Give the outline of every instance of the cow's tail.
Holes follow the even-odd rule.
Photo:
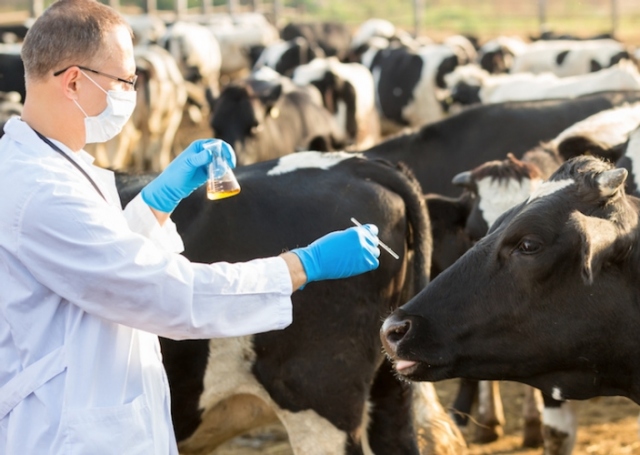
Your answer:
[[[427,286],[429,280],[433,245],[432,240],[432,233],[428,211],[420,183],[409,168],[402,163],[395,165],[383,160],[374,160],[384,167],[386,172],[380,174],[376,182],[399,195],[404,201],[409,228],[409,235],[408,242],[411,267],[412,285],[408,289],[405,285],[407,299],[411,297]],[[389,172],[389,167],[393,168],[395,172]]]

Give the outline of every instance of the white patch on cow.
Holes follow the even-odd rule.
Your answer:
[[[287,41],[280,41],[275,43],[274,43],[265,48],[256,62],[255,67],[257,68],[265,65],[274,69],[282,57],[283,54],[292,47],[292,43]]]
[[[402,108],[402,118],[406,120],[410,126],[421,126],[425,124],[437,121],[444,117],[444,112],[441,104],[438,98],[439,89],[436,85],[436,75],[439,68],[444,59],[455,55],[452,49],[445,45],[435,45],[425,46],[419,49],[418,54],[423,59],[423,64],[420,79],[416,85],[412,89],[413,96],[410,102]]]
[[[312,168],[327,170],[339,163],[347,159],[358,158],[362,158],[362,154],[342,152],[318,152],[310,151],[308,152],[298,152],[287,155],[280,158],[277,165],[268,171],[267,175],[279,175],[295,171],[299,169]]]
[[[564,400],[563,399],[561,389],[558,387],[553,387],[552,390],[552,398],[558,401]]]
[[[542,183],[542,179],[532,179],[524,178],[520,181],[512,178],[501,179],[488,176],[477,182],[479,201],[480,199],[479,208],[482,212],[483,217],[489,228],[494,223],[501,214],[518,204],[526,200]]]
[[[446,86],[450,89],[454,88],[458,84],[463,82],[471,86],[482,86],[485,80],[491,76],[489,73],[476,64],[469,64],[456,67],[454,71],[444,76]]]
[[[631,169],[633,176],[634,181],[640,189],[640,180],[639,182],[640,174],[640,128],[638,128],[630,135],[629,140],[625,154],[631,162]]]
[[[324,58],[317,58],[308,63],[298,66],[294,71],[292,78],[295,83],[301,85],[308,85],[315,81],[321,80],[330,69],[328,59]]]
[[[640,103],[634,103],[599,112],[573,125],[562,132],[552,141],[552,145],[557,148],[565,141],[572,138],[580,137],[584,137],[588,139],[592,142],[599,145],[604,149],[611,148],[627,141],[631,132],[635,130],[640,124]],[[600,70],[603,72],[614,70],[616,68],[611,68],[606,70]],[[638,75],[638,81],[640,81],[640,75]],[[637,69],[632,70],[637,73]]]
[[[536,199],[548,196],[557,192],[575,183],[574,179],[563,179],[565,180],[553,181],[549,181],[545,182],[540,185],[532,192],[527,201],[527,205]]]
[[[284,78],[278,72],[271,68],[266,66],[262,66],[251,73],[251,78],[255,80],[269,82],[279,82]]]
[[[355,49],[369,41],[371,38],[375,37],[392,38],[396,33],[396,27],[390,21],[382,19],[373,18],[366,21],[356,30],[351,41],[350,48]]]
[[[544,425],[556,429],[556,430],[567,434],[571,437],[572,434],[575,439],[577,427],[577,417],[574,403],[567,401],[568,402],[563,402],[559,408],[549,408],[545,407],[543,410],[543,419]]]
[[[210,352],[203,382],[204,389],[199,404],[202,411],[202,423],[192,436],[180,443],[181,453],[207,453],[213,441],[220,442],[221,435],[215,432],[220,430],[214,422],[224,422],[226,434],[232,433],[232,423],[237,425],[237,429],[244,431],[251,429],[246,427],[246,419],[257,417],[251,413],[259,414],[265,419],[276,416],[285,427],[294,453],[342,453],[347,438],[346,434],[313,411],[292,412],[281,409],[271,398],[268,393],[256,379],[251,370],[255,357],[251,337],[216,338],[209,342]],[[238,401],[229,400],[232,397],[241,397]]]

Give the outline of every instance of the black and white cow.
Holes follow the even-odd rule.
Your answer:
[[[551,72],[561,77],[571,76],[588,73],[610,67],[623,59],[629,59],[630,55],[625,45],[618,41],[610,39],[601,39],[599,40],[563,40],[539,41],[529,44],[526,49],[515,56],[510,71],[511,73],[524,72],[538,73]]]
[[[16,92],[10,92],[8,93],[0,92],[0,137],[4,136],[4,125],[12,116],[21,116],[23,107],[22,105],[20,95]]]
[[[22,46],[20,42],[15,44],[0,44],[0,92],[16,92],[20,94],[20,99],[24,102],[26,94],[24,65],[21,58],[20,53]]]
[[[522,52],[526,49],[527,45],[520,37],[500,36],[483,44],[478,51],[477,56],[477,62],[482,69],[492,74],[507,73],[510,71],[514,57]]]
[[[364,65],[357,63],[341,63],[335,56],[323,59],[317,58],[311,62],[295,69],[292,79],[296,83],[302,85],[311,84],[318,88],[322,96],[324,106],[333,114],[337,124],[342,130],[342,135],[352,142],[355,149],[360,149],[373,146],[380,141],[380,124],[375,102],[374,80],[371,73]]]
[[[441,93],[446,87],[444,76],[454,70],[460,61],[459,53],[448,45],[430,45],[414,50],[404,46],[391,45],[380,50],[376,45],[363,54],[361,61],[373,74],[376,93],[376,103],[381,119],[382,130],[384,134],[396,132],[405,127],[416,127],[442,119],[445,115]]]
[[[341,148],[346,144],[333,117],[322,105],[316,87],[297,87],[290,79],[280,75],[267,67],[263,67],[244,80],[225,86],[218,100],[212,100],[212,113],[211,124],[215,137],[225,140],[234,147],[239,165],[245,165],[274,158],[301,150],[310,150],[325,151]]]
[[[242,191],[238,196],[213,203],[199,190],[183,201],[172,215],[185,244],[184,255],[194,262],[241,261],[270,256],[307,244],[325,233],[350,226],[350,217],[379,225],[380,237],[401,257],[397,261],[383,251],[377,271],[347,279],[311,283],[293,295],[293,324],[286,329],[247,337],[185,341],[160,340],[171,391],[174,428],[183,454],[208,453],[225,440],[261,424],[279,420],[285,425],[294,454],[336,454],[389,453],[419,454],[411,421],[411,393],[407,383],[396,380],[382,353],[378,333],[383,317],[426,284],[430,251],[429,222],[418,183],[409,176],[384,163],[367,160],[355,154],[302,152],[274,160],[235,169]],[[121,199],[126,203],[144,183],[139,177],[119,177]]]
[[[568,128],[552,140],[535,149],[524,154],[522,162],[511,155],[506,160],[486,163],[473,170],[459,174],[454,178],[454,182],[463,186],[473,197],[473,207],[460,210],[459,201],[448,202],[447,210],[461,215],[448,218],[452,231],[463,230],[468,243],[478,241],[503,212],[526,199],[544,179],[548,178],[566,159],[585,154],[599,156],[613,162],[618,159],[622,144],[626,144],[630,134],[640,123],[639,103],[635,103],[600,112]],[[539,391],[527,388],[525,392],[524,412],[525,428],[523,446],[535,446],[544,442],[546,455],[570,455],[572,451],[577,432],[577,418],[574,405],[544,395],[544,406]],[[499,437],[504,419],[497,381],[493,384],[463,379],[454,406],[454,418],[459,425],[466,426],[472,403],[479,387],[480,390],[476,434],[476,441],[492,441]],[[442,248],[439,237],[434,229],[434,262],[437,250]],[[431,219],[435,219],[437,212],[429,205]],[[544,425],[542,434],[540,423],[542,414]]]
[[[363,152],[366,156],[386,159],[395,162],[404,162],[416,175],[426,193],[435,193],[447,196],[457,196],[460,190],[451,182],[455,175],[495,159],[502,159],[510,152],[519,157],[542,142],[551,140],[568,127],[594,114],[628,102],[640,101],[640,91],[600,93],[577,98],[572,100],[547,100],[506,103],[474,107],[436,123],[425,126],[415,133],[394,137]]]
[[[503,215],[484,238],[412,300],[397,310],[386,320],[381,333],[386,350],[400,375],[409,379],[433,381],[454,377],[515,380],[538,388],[556,400],[580,400],[598,396],[622,395],[640,403],[640,373],[635,359],[640,348],[636,334],[640,318],[636,303],[639,297],[639,229],[640,199],[625,194],[624,188],[627,172],[595,157],[577,157],[567,162],[526,200]]]
[[[283,40],[288,41],[300,37],[306,38],[307,42],[322,49],[326,57],[335,56],[342,61],[346,60],[348,53],[351,40],[351,33],[344,23],[334,22],[309,22],[305,23],[299,22],[290,22],[281,30],[280,35]]]
[[[283,75],[291,77],[296,67],[308,63],[318,57],[324,57],[325,55],[321,48],[315,46],[309,43],[306,38],[301,37],[297,37],[287,41],[282,40],[271,44],[264,49],[255,64],[253,69],[257,69],[263,66],[268,66]]]
[[[640,74],[636,65],[628,60],[624,60],[608,68],[595,72],[565,77],[559,77],[551,73],[536,74],[530,73],[518,73],[493,75],[486,72],[476,65],[467,65],[458,67],[444,78],[450,91],[450,102],[465,105],[480,103],[486,104],[510,101],[561,98],[571,98],[597,92],[615,90],[640,90]]]

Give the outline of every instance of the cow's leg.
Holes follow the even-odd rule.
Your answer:
[[[479,381],[467,379],[460,379],[459,384],[458,392],[450,412],[455,422],[463,433],[466,434],[468,429],[469,418],[473,404],[476,399],[478,390],[478,385]]]
[[[536,448],[542,446],[543,442],[542,427],[542,418],[543,400],[541,392],[538,389],[525,385],[525,390],[523,404],[524,427],[523,434],[523,446],[526,447]]]
[[[288,435],[292,450],[295,455],[344,455],[347,453],[350,455],[370,455],[372,452],[365,452],[359,446],[353,451],[347,451],[348,442],[348,437],[346,433],[338,429],[327,420],[313,411],[309,410],[294,412],[279,409],[275,412],[286,429]]]
[[[368,432],[371,449],[375,454],[395,453],[400,454],[419,454],[415,433],[411,419],[412,399],[413,389],[411,384],[397,379],[394,374],[391,365],[386,358],[377,371],[370,393],[371,406],[370,423]]]
[[[544,402],[543,419],[544,455],[571,455],[575,442],[577,430],[577,415],[574,402],[564,401],[557,401],[543,394]]]
[[[202,416],[202,423],[190,437],[188,441],[184,442],[180,445],[180,454],[185,455],[207,455],[211,453],[212,449],[235,437],[254,429],[272,423],[276,421],[276,415],[271,407],[263,400],[253,395],[241,394],[232,396],[220,402],[212,408],[205,411]]]
[[[474,440],[479,443],[488,443],[497,440],[503,433],[503,426],[505,421],[498,381],[479,381],[478,413],[477,424]]]
[[[417,430],[420,451],[422,455],[463,455],[467,453],[467,448],[465,440],[460,430],[451,417],[443,408],[437,396],[434,385],[428,382],[414,383],[413,403],[414,417],[414,425]]]

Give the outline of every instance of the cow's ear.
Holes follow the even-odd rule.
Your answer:
[[[452,180],[452,184],[463,188],[470,189],[473,187],[473,177],[471,171],[465,171],[455,175]]]
[[[623,191],[625,182],[627,178],[628,174],[627,170],[623,168],[617,168],[609,170],[603,172],[596,177],[596,182],[599,190],[602,197],[611,197],[620,192]]]
[[[613,258],[614,254],[614,246],[619,233],[615,225],[610,221],[604,219],[588,216],[576,211],[571,215],[570,222],[580,235],[581,243],[582,278],[586,284],[591,285],[595,277],[602,268],[605,263]]]
[[[266,109],[268,115],[270,111],[274,106],[276,104],[282,93],[282,84],[277,84],[270,86],[259,94],[260,99]]]

